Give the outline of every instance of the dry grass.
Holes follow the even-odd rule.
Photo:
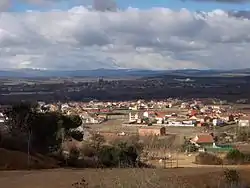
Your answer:
[[[22,172],[23,171],[7,172],[0,172],[0,186],[6,188],[44,188],[42,187],[51,188],[72,188],[72,184],[84,178],[88,184],[88,188],[98,188],[96,187],[105,188],[159,188],[205,188],[208,184],[211,187],[217,187],[222,184],[223,170],[222,168],[184,168],[180,169],[95,169],[73,170],[58,169],[54,170]],[[248,178],[250,174],[250,169],[240,169],[241,178],[250,184]]]
[[[36,169],[43,169],[54,168],[58,168],[57,161],[56,161],[51,158],[43,156],[38,154],[34,156],[31,156],[30,161],[30,165],[28,168],[28,158],[26,153],[17,151],[13,151],[0,148],[0,170],[14,170],[19,169],[17,170],[24,169],[29,169],[27,168]]]
[[[118,119],[112,119],[114,120],[109,120],[105,122],[100,124],[96,124],[88,125],[90,132],[99,132],[104,134],[107,133],[119,133],[124,132],[131,136],[132,135],[134,135],[138,133],[138,128],[140,127],[134,126],[123,126],[124,120]],[[183,138],[185,136],[191,137],[202,132],[204,128],[196,127],[166,127],[167,134],[173,134],[177,135],[181,138]],[[107,140],[112,139],[107,136]]]

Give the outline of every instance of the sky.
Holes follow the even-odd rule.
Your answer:
[[[220,3],[212,1],[204,1],[203,3],[199,3],[199,0],[198,1],[193,1],[185,0],[187,1],[177,0],[116,0],[117,7],[121,9],[127,9],[128,7],[132,7],[142,9],[149,9],[153,7],[162,7],[169,8],[175,10],[179,10],[182,8],[186,8],[192,11],[200,10],[205,11],[210,11],[215,9],[232,10],[245,10],[249,8],[250,8],[250,3],[226,3],[222,1],[222,3]],[[8,10],[13,11],[23,11],[31,9],[42,10],[40,9],[47,10],[50,8],[46,7],[36,6],[33,2],[33,4],[22,1],[18,0],[11,0],[14,2],[12,7]],[[91,0],[72,0],[70,1],[62,1],[50,6],[60,9],[67,9],[80,5],[90,5],[92,4]]]
[[[0,69],[32,68],[70,70],[107,68],[111,69],[123,68],[150,69],[184,69],[188,68],[203,69],[227,69],[250,68],[250,1],[246,0],[115,0],[60,0],[0,0]]]

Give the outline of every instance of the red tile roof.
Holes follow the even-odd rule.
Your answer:
[[[156,112],[156,116],[160,118],[165,118],[166,114],[165,112]]]
[[[213,143],[214,141],[213,137],[209,134],[204,135],[206,134],[202,135],[197,135],[197,137],[193,138],[192,141],[198,144],[201,143]]]

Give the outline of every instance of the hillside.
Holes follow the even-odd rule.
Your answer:
[[[143,77],[171,76],[206,77],[227,77],[250,76],[250,69],[246,69],[224,70],[215,70],[211,69],[207,70],[189,69],[165,70],[155,70],[133,69],[108,69],[102,68],[104,69],[69,70],[54,70],[32,69],[18,69],[0,70],[0,77],[5,78],[36,78],[59,77],[89,77],[93,78],[98,77],[110,78]]]
[[[13,151],[0,148],[0,170],[24,170],[28,169],[27,162],[28,157],[26,153],[21,152],[17,151]],[[31,156],[30,163],[30,168],[33,169],[43,169],[54,168],[58,167],[57,162],[54,160],[48,157],[46,157],[38,154],[34,156]]]

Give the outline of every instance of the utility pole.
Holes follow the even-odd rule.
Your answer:
[[[178,159],[179,155],[178,150],[177,149],[176,158],[176,165],[178,169],[179,163]]]
[[[172,169],[172,151],[170,154],[170,163]]]
[[[166,152],[166,148],[164,146],[164,169],[166,169],[166,159],[167,161]]]

